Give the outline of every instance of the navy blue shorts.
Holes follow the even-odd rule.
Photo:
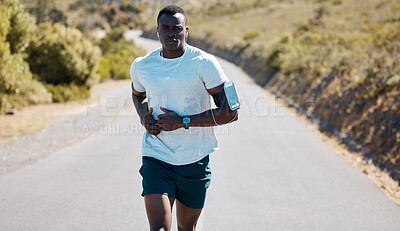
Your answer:
[[[209,164],[209,155],[197,162],[185,165],[172,165],[151,157],[142,157],[142,166],[139,171],[143,178],[142,183],[143,189],[142,196],[150,194],[164,194],[175,198],[187,207],[195,209],[200,209],[204,207],[207,188],[209,187],[211,179],[211,172]]]

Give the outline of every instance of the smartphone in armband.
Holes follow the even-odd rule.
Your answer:
[[[224,89],[225,95],[227,99],[230,110],[234,111],[240,108],[240,104],[239,99],[234,86],[233,82],[226,82],[224,85]]]

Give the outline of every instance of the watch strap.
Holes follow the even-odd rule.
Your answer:
[[[184,117],[183,118],[184,128],[187,129],[189,129],[190,123],[190,118],[186,116]]]

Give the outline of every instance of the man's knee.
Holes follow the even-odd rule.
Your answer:
[[[196,224],[190,225],[186,225],[178,224],[178,231],[195,231],[196,229]]]
[[[151,225],[150,230],[153,231],[170,231],[170,227],[169,227],[165,224],[162,224],[158,225]]]
[[[171,225],[172,221],[170,221],[168,217],[162,216],[161,216],[157,218],[159,219],[154,219],[149,222],[150,227],[150,231],[170,231],[171,229]]]

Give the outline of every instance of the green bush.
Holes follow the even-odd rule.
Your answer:
[[[128,13],[140,13],[142,10],[138,4],[134,4],[136,3],[134,1],[122,0],[120,3],[120,8],[123,12]]]
[[[30,73],[28,64],[25,62],[20,54],[10,54],[8,50],[4,52],[3,48],[7,47],[8,43],[0,42],[0,54],[0,113],[3,113],[12,108],[18,108],[32,104],[45,103],[51,102],[51,94],[49,94],[41,83],[34,79],[32,79],[32,74]]]
[[[71,100],[80,100],[88,98],[90,95],[90,88],[86,86],[79,86],[74,84],[66,85],[57,85],[47,84],[45,85],[47,90],[52,93],[52,98],[53,102],[63,102]]]
[[[100,62],[98,73],[101,77],[102,81],[110,78],[117,79],[130,79],[129,69],[130,71],[130,66],[133,60],[138,56],[138,52],[135,50],[130,48],[134,44],[127,44],[127,46],[118,50],[114,53],[109,53],[103,56]]]
[[[343,4],[342,0],[333,0],[332,4],[333,2],[333,5],[342,5]]]
[[[90,87],[99,81],[99,77],[96,73],[100,56],[100,49],[92,44],[90,41],[85,38],[79,30],[72,28],[67,28],[63,25],[57,24],[52,25],[48,23],[44,23],[39,25],[27,51],[29,55],[28,60],[32,73],[36,74],[39,78],[43,82],[55,85],[62,84],[71,84],[82,85]]]
[[[105,53],[114,52],[115,52],[115,48],[112,52],[111,50],[114,46],[114,43],[121,41],[126,42],[124,38],[124,33],[126,32],[127,28],[125,27],[116,27],[118,28],[114,28],[107,32],[106,36],[101,40],[99,45],[104,55]]]
[[[49,11],[48,15],[51,21],[51,22],[56,23],[61,23],[66,25],[67,23],[67,17],[64,13],[64,12],[58,9],[54,8]]]
[[[103,57],[101,58],[99,68],[97,72],[101,77],[101,81],[103,81],[111,78],[114,79],[126,79],[130,78],[129,72],[131,63],[137,56],[142,56],[146,53],[143,49],[136,47],[134,43],[125,39],[124,36],[126,29],[125,27],[118,27],[120,28],[115,28],[108,32],[106,37],[100,42],[100,46],[103,51]]]
[[[131,27],[133,26],[133,18],[128,14],[123,11],[116,5],[110,5],[108,6],[104,6],[99,9],[99,11],[100,15],[104,17],[110,25],[112,27],[118,27],[122,25],[125,25]]]
[[[247,41],[248,40],[250,40],[256,38],[258,35],[259,37],[259,31],[255,30],[251,30],[247,32],[246,32],[243,37],[243,39]]]
[[[33,19],[29,18],[20,8],[17,1],[5,1],[0,3],[0,87],[0,113],[3,113],[12,108],[17,108],[31,104],[51,102],[51,96],[40,82],[32,78],[32,74],[29,69],[29,65],[25,62],[23,58],[25,56],[22,52],[30,38],[22,34],[20,28],[30,28],[32,25]]]
[[[34,20],[30,17],[28,13],[25,13],[23,7],[20,5],[18,0],[4,0],[1,4],[7,8],[8,20],[10,24],[9,32],[10,31],[7,35],[7,40],[10,45],[10,49],[11,53],[15,53],[24,51],[29,44],[30,38],[34,30],[35,26]],[[2,20],[6,21],[2,16]]]

